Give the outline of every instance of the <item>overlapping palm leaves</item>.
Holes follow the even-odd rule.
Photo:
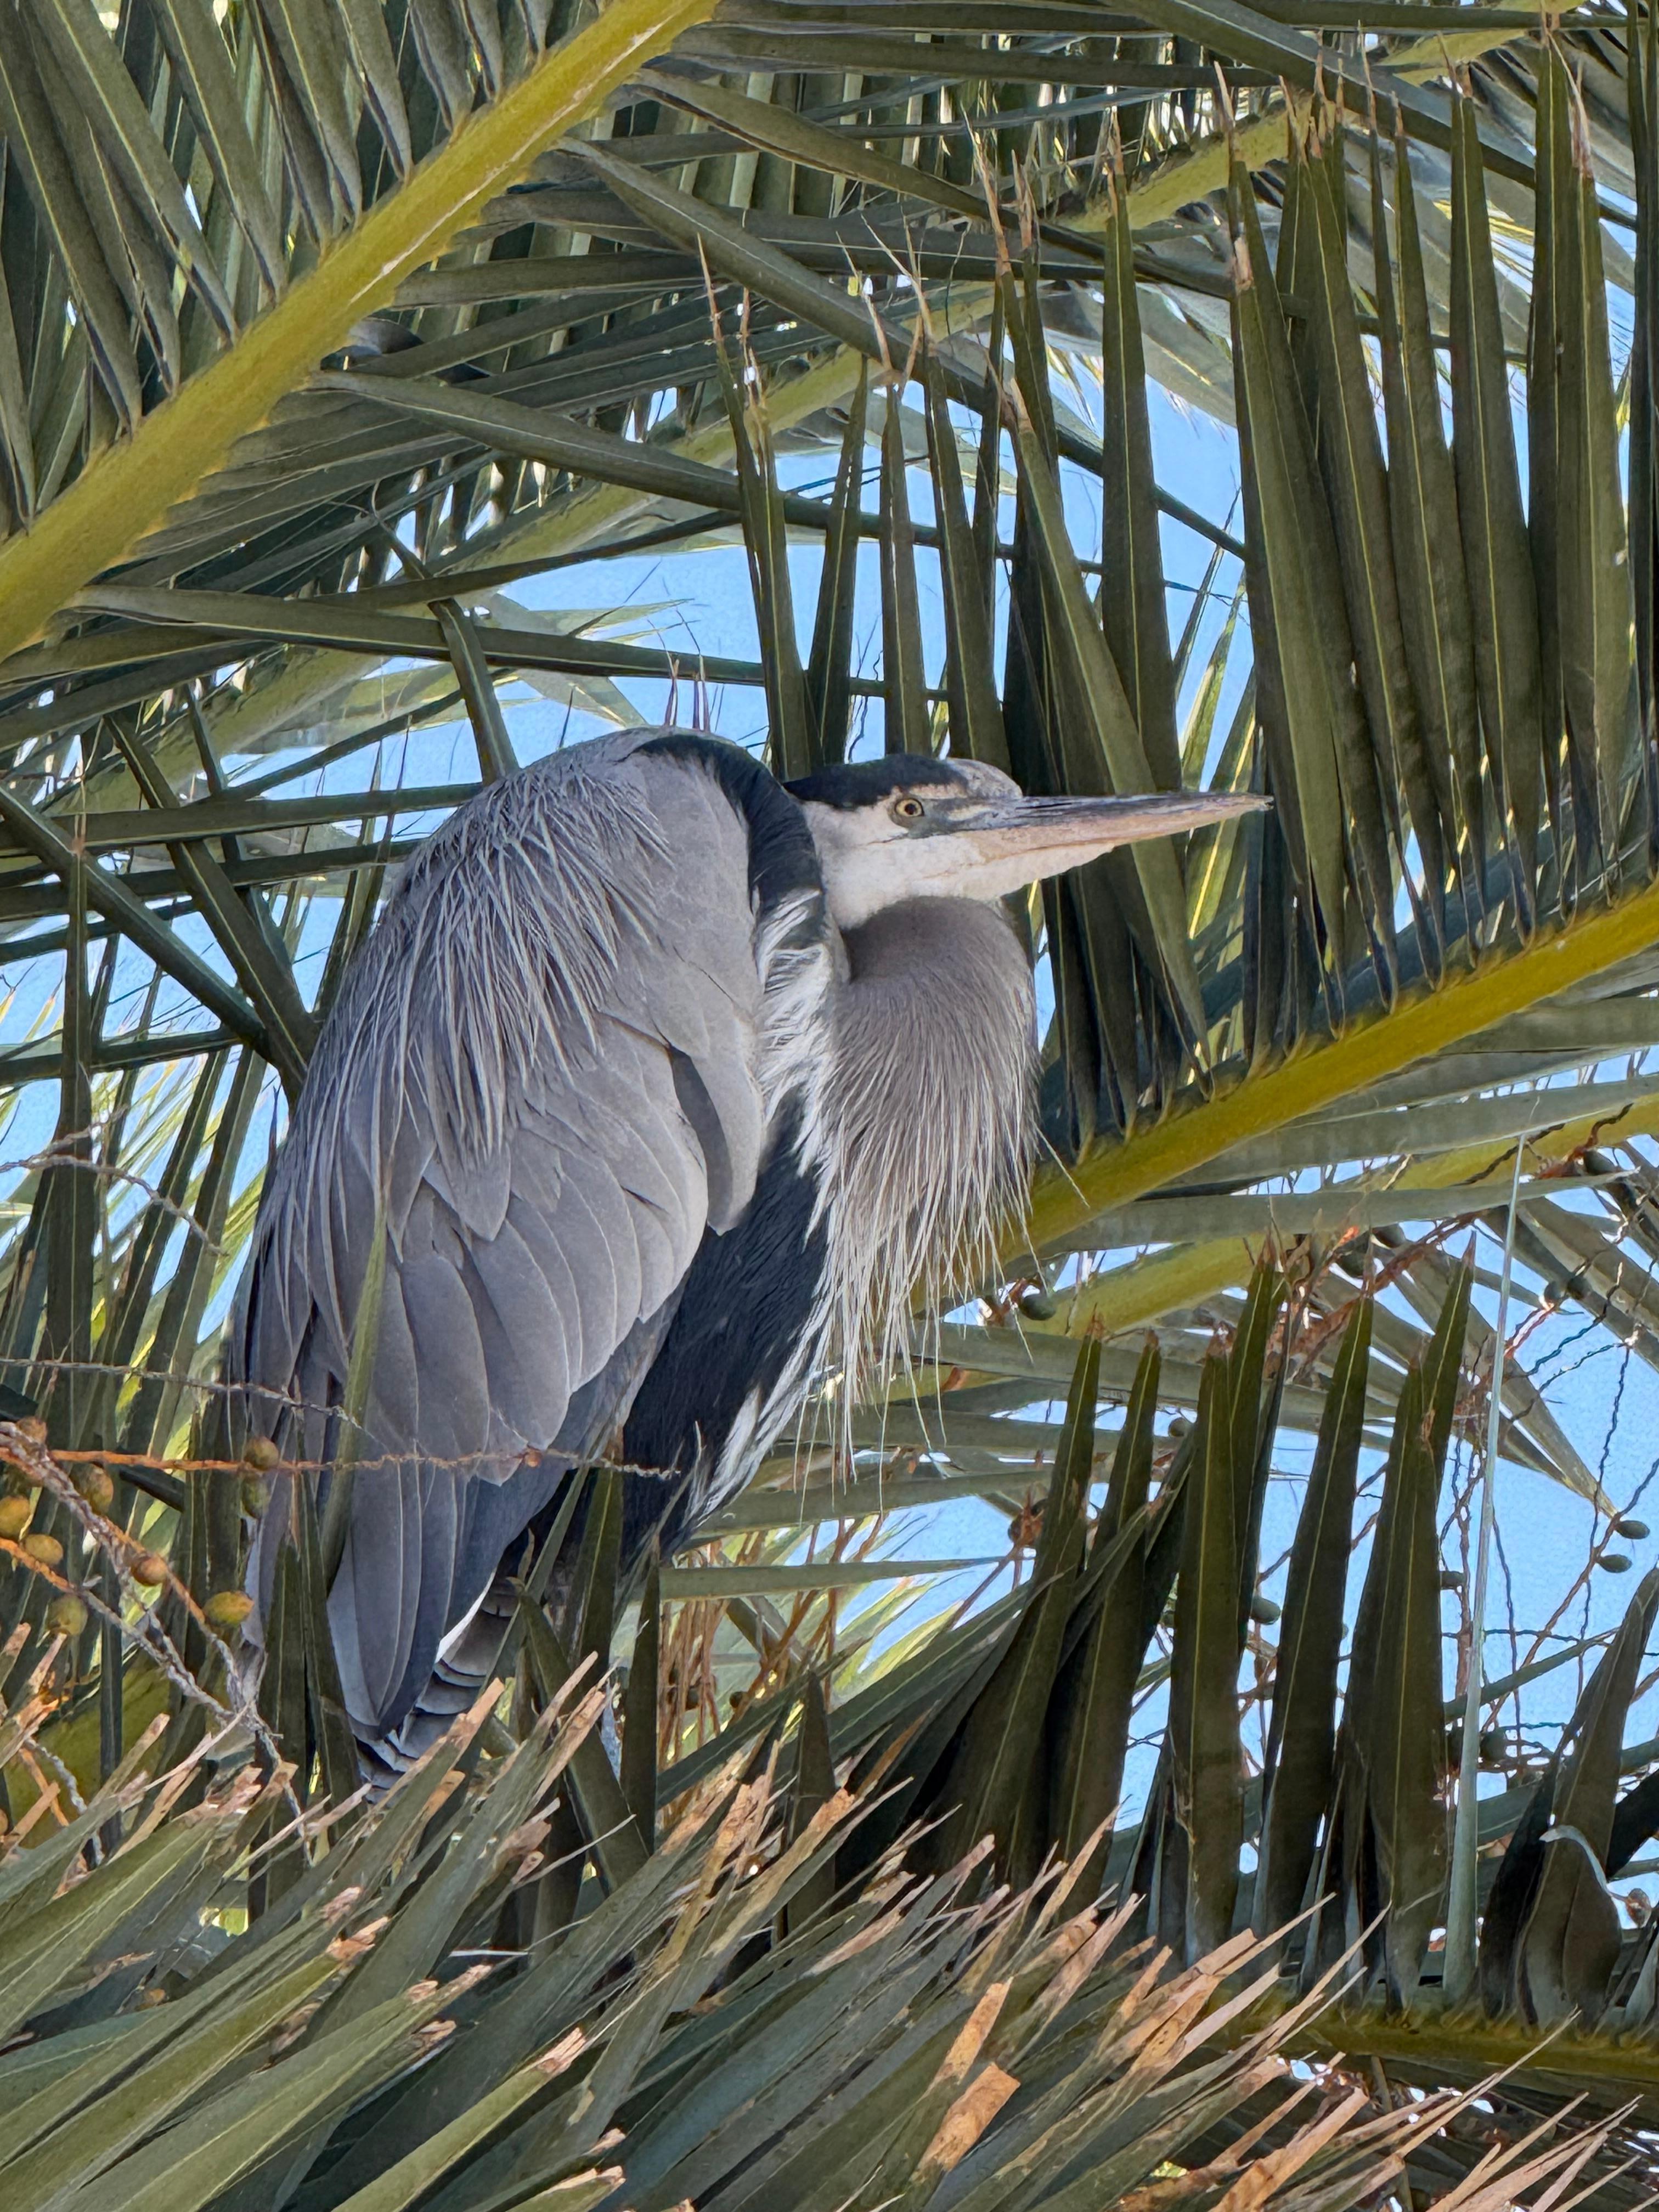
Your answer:
[[[283,1794],[184,1767],[171,1789],[205,1790],[192,1814],[166,1816],[134,1767],[119,1770],[74,1823],[8,1860],[0,1893],[5,2027],[36,2033],[0,2057],[7,2094],[0,2151],[9,2202],[21,2208],[301,2206],[362,2212],[494,2207],[582,2212],[604,2206],[907,2204],[988,2208],[1130,2203],[1149,2185],[1168,2205],[1263,2204],[1333,2212],[1390,2181],[1467,2103],[1443,2094],[1408,2112],[1368,2114],[1364,2089],[1337,2082],[1313,2105],[1282,2054],[1316,2000],[1224,2034],[1229,1990],[1262,2008],[1264,1947],[1246,1933],[1192,1967],[1159,1974],[1125,1913],[1102,1913],[1051,1878],[1024,1898],[977,1892],[975,1857],[930,1877],[884,1854],[872,1880],[839,1898],[814,1898],[868,1817],[870,1802],[831,1793],[813,1810],[805,1770],[789,1789],[727,1774],[654,1853],[607,1883],[578,1922],[507,1975],[479,1942],[561,1883],[545,1796],[589,1743],[600,1699],[592,1692],[551,1707],[478,1788],[478,1711],[248,1929],[240,1928],[250,1850]],[[1596,2143],[1441,2153],[1462,2212],[1496,2212],[1520,2187],[1571,2178]],[[67,1894],[57,1888],[97,1826],[126,1816],[132,1833]]]
[[[1284,1384],[1283,1280],[1260,1273],[1231,1350],[1207,1363],[1199,1420],[1172,1449],[1154,1441],[1159,1355],[1149,1346],[1091,1517],[1099,1344],[1080,1357],[1030,1582],[951,1638],[933,1638],[827,1707],[811,1669],[752,1703],[715,1739],[656,1760],[660,1577],[642,1593],[623,1707],[619,1774],[594,1733],[612,1624],[605,1530],[616,1479],[600,1475],[568,1607],[578,1667],[526,1591],[508,1729],[494,1689],[378,1807],[300,1809],[293,1767],[261,1774],[222,1733],[145,1778],[161,1717],[85,1806],[52,1820],[43,1796],[0,1863],[7,2021],[33,2033],[8,2056],[0,2157],[17,2203],[347,2207],[742,2203],[1118,2204],[1157,2178],[1159,2203],[1346,2206],[1408,2172],[1415,2200],[1491,2209],[1576,2175],[1605,2203],[1636,2203],[1653,1987],[1651,1930],[1622,1943],[1606,1895],[1554,1842],[1579,1838],[1616,1873],[1659,1821],[1648,1784],[1618,1796],[1620,1734],[1659,1588],[1650,1576],[1592,1678],[1558,1757],[1526,1798],[1482,1805],[1482,1833],[1511,1836],[1487,1881],[1480,2004],[1458,2021],[1424,1996],[1445,1863],[1435,1495],[1453,1427],[1469,1281],[1455,1281],[1427,1354],[1402,1391],[1338,1725],[1342,1592],[1362,1448],[1373,1302],[1354,1300],[1297,1534],[1263,1771],[1245,1788],[1235,1684],[1251,1625],[1257,1532]],[[1174,1591],[1170,1729],[1146,1814],[1109,1829],[1147,1647]],[[10,1771],[53,1758],[39,1733],[56,1646],[23,1683],[21,1635],[7,1645]],[[1587,2076],[1614,2119],[1537,2146],[1529,2123]],[[1434,2094],[1376,2113],[1356,2051]],[[60,1480],[15,1426],[0,1449]],[[1537,2031],[1577,2009],[1585,2021],[1540,2051]],[[1127,1893],[1116,1910],[1089,1905],[1103,1881]],[[1524,2083],[1489,2078],[1530,2054]]]
[[[174,1531],[174,1566],[198,1602],[237,1581],[240,1479],[145,1463],[184,1443],[256,1196],[267,1066],[291,1094],[384,872],[430,817],[474,785],[396,789],[388,742],[465,718],[487,780],[512,763],[514,716],[496,688],[516,674],[587,713],[630,712],[622,686],[702,679],[762,698],[781,768],[836,757],[878,709],[888,743],[953,747],[1012,767],[1030,788],[1199,783],[1270,791],[1265,823],[1193,840],[1181,855],[1146,848],[1046,894],[1032,919],[1053,983],[1044,1124],[1057,1161],[1038,1180],[1024,1291],[921,1346],[924,1388],[862,1419],[864,1444],[923,1462],[761,1486],[727,1516],[746,1586],[664,1570],[763,1657],[759,1693],[690,1779],[740,1740],[807,1743],[811,1699],[780,1652],[829,1657],[829,1565],[802,1567],[799,1533],[872,1502],[1051,1496],[1027,1601],[921,1640],[887,1686],[833,1675],[827,1741],[877,1765],[921,1714],[905,1809],[949,1814],[938,1863],[988,1826],[1022,1876],[1048,1848],[1092,1850],[1118,1789],[1133,1699],[1166,1666],[1172,1712],[1146,1821],[1113,1843],[1154,1927],[1194,1957],[1251,1916],[1265,1939],[1324,1884],[1331,1900],[1290,1955],[1315,1971],[1355,1941],[1378,2006],[1368,2046],[1413,2079],[1386,2007],[1420,2011],[1441,1878],[1433,1500],[1447,1437],[1449,1344],[1490,1374],[1491,1335],[1443,1249],[1443,1224],[1499,1218],[1517,1139],[1527,1139],[1512,1248],[1547,1304],[1578,1302],[1651,1364],[1654,853],[1654,42],[1638,15],[1597,7],[1538,35],[1523,12],[1164,1],[1133,20],[1066,3],[135,0],[0,7],[0,922],[27,981],[63,976],[8,1073],[33,1164],[3,1255],[5,1377],[44,1401],[53,1445],[109,1457],[133,1547]],[[1605,1872],[1640,1815],[1615,1797],[1644,1592],[1555,1771],[1489,1802],[1514,1827],[1488,1916],[1483,1984],[1493,2024],[1461,2045],[1474,2072],[1577,2003],[1613,2016],[1640,2044],[1652,2002],[1649,1958],[1611,1944],[1586,1839]],[[603,614],[555,618],[513,598],[521,580],[580,562],[586,605],[605,610],[605,559],[742,538],[766,652],[721,661],[644,643]],[[1250,1620],[1254,1500],[1278,1438],[1318,1438],[1293,1598],[1275,1640]],[[1206,516],[1154,475],[1147,377],[1237,430],[1242,517]],[[1089,1323],[1107,1332],[1097,1388],[1128,1407],[1113,1492],[1087,1539],[1077,1498],[1079,1419],[1010,1420],[1061,1393]],[[1367,1445],[1389,1472],[1367,1596],[1353,1630],[1371,1691],[1336,1723],[1353,1455]],[[120,1635],[94,1616],[72,1631],[76,1678],[113,1769],[155,1681],[118,1665]],[[271,1710],[311,1790],[349,1788],[348,1751],[314,1671],[274,1683]],[[1504,1449],[1605,1505],[1596,1473],[1522,1376],[1503,1382]],[[1216,556],[1191,623],[1171,635],[1156,516],[1198,530]],[[1226,1690],[1249,1645],[1269,1701],[1266,1766],[1253,1798],[1239,1780]],[[125,1586],[49,1492],[30,1532],[118,1605]],[[608,1765],[572,1785],[563,1846],[625,1884],[598,1832]],[[5,1625],[38,1630],[61,1596],[43,1558],[0,1589]],[[1271,1298],[1255,1258],[1267,1246],[1296,1279],[1296,1328],[1267,1360]],[[318,1649],[319,1554],[296,1554],[284,1596]],[[878,555],[878,659],[860,658],[857,550]],[[211,1680],[211,1622],[161,1608],[183,1662]],[[1003,1747],[1046,1734],[1054,1790],[1034,1792]],[[1192,1423],[1154,1471],[1148,1393]],[[1156,1386],[1114,1336],[1162,1324]],[[56,1133],[44,1151],[25,1085],[55,1080]],[[1078,473],[1098,481],[1100,540],[1080,542]],[[1076,1254],[1164,1248],[1077,1283]],[[784,455],[820,454],[817,491],[781,483]],[[273,1899],[300,1893],[291,1844],[271,1861]],[[526,1698],[545,1697],[562,1662],[525,1658]],[[1368,1267],[1401,1295],[1353,1305]],[[1563,2072],[1616,2070],[1591,2043]]]
[[[1382,134],[1342,125],[1357,92],[1305,34],[1242,15],[1236,24],[1227,216],[1139,222],[1206,152],[1167,149],[1199,110],[1221,111],[1194,65],[1120,56],[1107,94],[1032,35],[1009,84],[1039,81],[1064,95],[1018,144],[978,126],[963,54],[946,46],[930,84],[872,76],[869,103],[821,120],[810,75],[787,102],[734,88],[718,65],[764,51],[763,23],[696,32],[606,118],[606,135],[544,159],[391,313],[12,666],[13,917],[63,912],[64,844],[51,817],[72,803],[84,850],[131,853],[133,801],[172,864],[131,897],[101,865],[88,874],[94,940],[113,928],[293,1083],[313,1010],[261,915],[272,885],[381,858],[371,811],[345,836],[355,794],[236,797],[243,746],[308,732],[336,759],[423,713],[471,714],[483,773],[503,760],[489,670],[575,683],[669,673],[659,652],[514,615],[479,593],[565,554],[736,520],[750,545],[763,614],[789,609],[789,532],[823,536],[826,571],[809,666],[702,662],[708,679],[764,688],[781,763],[847,743],[848,708],[881,698],[895,741],[951,743],[1009,762],[1034,785],[1172,781],[1180,772],[1143,369],[1189,391],[1195,358],[1210,401],[1239,422],[1255,667],[1231,738],[1191,772],[1272,786],[1273,823],[1103,866],[1047,915],[1057,981],[1049,1125],[1063,1152],[1095,1154],[1071,1182],[1046,1178],[1036,1213],[1046,1248],[1109,1201],[1217,1164],[1241,1134],[1277,1133],[1641,945],[1645,908],[1611,919],[1601,902],[1643,878],[1644,749],[1635,741],[1628,643],[1645,506],[1634,477],[1632,562],[1618,494],[1600,230],[1585,223],[1586,161],[1624,177],[1642,164],[1590,118],[1642,112],[1616,74],[1617,28],[1585,31],[1567,58],[1499,41],[1464,99],[1419,88],[1422,57],[1395,40],[1368,57]],[[398,100],[352,13],[336,27],[361,142],[329,190],[317,149],[346,142],[319,88],[310,106],[258,9],[231,16],[229,58],[269,100],[261,195],[239,212],[238,132],[198,138],[187,65],[131,29],[252,309],[286,285],[284,311],[304,289],[252,247],[273,201],[299,268],[360,202],[395,208],[410,149],[457,153],[458,55],[489,104],[531,61],[515,14],[505,45],[410,17]],[[1494,256],[1486,172],[1502,233],[1538,209],[1540,261],[1561,317],[1528,380],[1534,561],[1518,527],[1521,498],[1504,350],[1525,331],[1515,263]],[[913,372],[930,432],[935,520],[909,522],[902,422],[882,432],[881,501],[860,516],[836,413]],[[12,319],[52,352],[41,318],[55,304],[96,373],[58,379],[119,409],[21,170],[14,228],[33,248]],[[1103,437],[1048,388],[1048,329],[1082,313],[1100,334]],[[132,177],[166,165],[112,86],[81,197],[103,179],[137,224]],[[884,547],[881,676],[855,673],[849,553],[860,535]],[[1101,475],[1107,519],[1097,612],[1060,511],[1066,471]],[[830,434],[841,496],[780,493],[766,448]],[[1017,483],[1006,667],[994,651],[997,509],[1006,449]],[[950,650],[925,706],[915,568],[938,560]],[[399,713],[367,712],[349,679],[387,653],[422,663],[399,683]],[[1514,147],[1517,86],[1550,118],[1540,191]],[[176,352],[140,315],[128,337],[153,398],[178,374]],[[1286,149],[1286,110],[1270,68],[1326,100],[1291,99],[1295,145],[1262,204],[1244,165]],[[179,407],[147,419],[132,452],[188,444],[201,465],[187,377]],[[1101,109],[1155,91],[1121,175]],[[198,255],[181,310],[204,334],[228,280]],[[1498,959],[1576,916],[1567,962]],[[841,22],[787,24],[803,64],[839,51]],[[1453,438],[1439,424],[1435,345],[1453,323]],[[760,381],[729,416],[721,379],[740,343]],[[1390,464],[1385,468],[1365,349],[1378,330]],[[169,908],[205,919],[218,957],[159,926]],[[87,736],[70,793],[53,777],[66,743]],[[45,562],[40,530],[14,535],[12,564]],[[1334,1036],[1291,1083],[1276,1064]],[[908,167],[898,95],[919,104]]]

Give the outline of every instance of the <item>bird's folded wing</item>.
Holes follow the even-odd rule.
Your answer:
[[[371,1254],[384,1239],[384,1279],[348,1543],[330,1603],[349,1705],[359,1723],[393,1723],[428,1672],[438,1640],[481,1595],[504,1542],[536,1508],[534,1454],[592,1448],[622,1418],[707,1227],[724,1228],[749,1202],[765,1141],[758,1065],[762,1015],[746,819],[697,763],[609,741],[560,756],[480,794],[418,856],[331,1016],[264,1204],[228,1360],[252,1426],[277,1434],[286,1454],[320,1462],[332,1456]],[[567,1437],[574,1399],[586,1438]],[[474,1495],[480,1483],[507,1486],[500,1499]]]

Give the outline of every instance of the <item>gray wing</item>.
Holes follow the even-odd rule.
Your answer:
[[[596,1449],[623,1418],[706,1228],[724,1229],[748,1204],[766,1140],[762,1061],[764,999],[751,899],[749,825],[703,764],[639,747],[653,733],[637,732],[563,753],[490,787],[459,812],[416,856],[327,1022],[261,1212],[227,1361],[251,1431],[275,1435],[286,1456],[324,1464],[334,1452],[365,1268],[383,1220],[386,1262],[371,1387],[345,1550],[329,1601],[346,1702],[356,1724],[374,1734],[395,1727],[428,1678],[441,1640],[481,1598],[502,1549],[552,1488],[537,1455]]]

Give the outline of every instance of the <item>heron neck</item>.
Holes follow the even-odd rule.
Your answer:
[[[831,1249],[842,1346],[880,1356],[896,1349],[918,1285],[935,1305],[970,1288],[992,1260],[997,1233],[1018,1209],[1032,1142],[1036,1008],[1026,954],[997,905],[929,897],[893,906],[844,935],[845,969],[830,1005],[830,1047],[821,1100]]]

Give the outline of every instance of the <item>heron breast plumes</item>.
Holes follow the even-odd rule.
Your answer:
[[[890,908],[846,936],[848,973],[831,998],[818,1208],[830,1230],[825,1318],[835,1356],[848,1371],[848,1404],[872,1371],[886,1364],[908,1344],[913,1294],[933,1314],[969,1288],[994,1260],[998,1236],[1017,1218],[1035,1141],[1035,1009],[1030,963],[1000,908],[969,901],[922,899]]]

